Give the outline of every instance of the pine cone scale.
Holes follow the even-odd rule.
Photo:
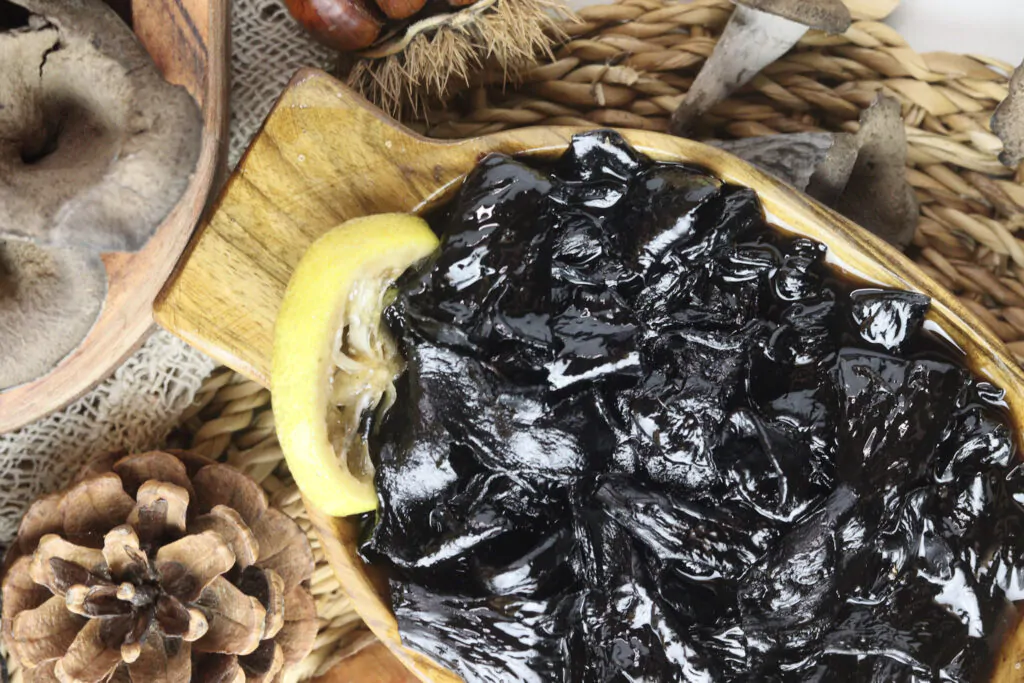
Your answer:
[[[53,533],[42,538],[28,570],[33,581],[48,588],[54,594],[63,596],[71,585],[92,581],[87,577],[102,571],[106,564],[101,551],[72,544]]]
[[[128,525],[120,525],[110,530],[104,537],[104,544],[101,552],[108,568],[113,576],[122,577],[130,572],[139,576],[145,569],[145,558],[141,551],[139,538],[132,527]]]
[[[280,646],[272,641],[268,640],[262,642],[259,648],[251,654],[239,658],[239,664],[245,674],[247,683],[265,683],[273,680],[282,669],[284,665],[284,654]]]
[[[51,592],[34,581],[30,576],[31,557],[27,556],[18,559],[11,567],[3,584],[2,595],[2,603],[5,608],[4,613],[2,633],[7,643],[12,641],[11,631],[13,623],[14,615],[19,615],[23,612],[40,606],[51,596]]]
[[[199,511],[208,514],[215,506],[222,505],[236,511],[245,524],[251,528],[268,510],[268,501],[264,492],[255,481],[247,477],[241,477],[238,472],[226,465],[212,464],[201,469],[193,479]]]
[[[135,502],[124,490],[120,479],[112,472],[82,481],[72,487],[60,502],[59,508],[62,524],[63,535],[71,542],[91,547],[101,547],[103,535],[115,525],[122,523],[135,506]]]
[[[260,549],[260,556],[256,566],[274,570],[284,580],[285,590],[289,591],[310,575],[314,563],[312,552],[305,534],[294,522],[283,513],[271,507],[252,527]]]
[[[55,674],[62,683],[98,683],[107,679],[122,661],[120,648],[110,648],[104,642],[102,631],[111,629],[107,620],[89,619],[81,629],[63,656],[58,661],[55,668]]]
[[[272,638],[278,634],[284,623],[284,610],[285,584],[283,578],[272,569],[264,569],[251,566],[243,570],[237,582],[238,587],[247,595],[257,598],[265,610],[266,614],[263,630],[265,639]]]
[[[189,683],[192,676],[191,657],[191,643],[176,640],[166,639],[148,639],[143,644],[138,659],[127,667],[131,683]]]
[[[235,556],[225,541],[217,533],[210,531],[187,536],[160,548],[156,554],[156,567],[162,578],[166,575],[178,575],[183,571],[183,575],[192,579],[187,587],[179,584],[172,587],[165,577],[163,584],[170,594],[187,603],[194,602],[212,581],[232,568],[235,563]],[[172,563],[180,566],[171,568]]]
[[[196,533],[204,531],[212,531],[220,535],[222,539],[226,542],[235,556],[237,564],[243,569],[255,563],[260,554],[260,547],[253,532],[245,523],[236,511],[224,505],[218,505],[213,507],[209,513],[200,516],[193,520],[191,527]]]
[[[63,498],[61,494],[55,493],[36,500],[29,508],[19,524],[17,540],[21,554],[30,554],[43,536],[62,531],[62,515],[60,509],[60,503]]]
[[[23,676],[25,683],[60,683],[55,672],[55,668],[57,660],[53,660],[44,663],[37,667],[32,669],[26,669]],[[116,683],[113,679],[110,683]]]
[[[37,607],[20,613],[13,621],[12,631],[13,635],[12,650],[21,662],[30,667],[36,666],[45,661],[61,657],[68,649],[87,620],[68,611],[64,605],[64,599],[59,596],[53,596]]]
[[[150,544],[155,539],[180,536],[185,533],[190,496],[187,490],[182,487],[154,480],[148,480],[139,488],[135,504],[128,518],[128,524],[135,528],[142,544]]]
[[[175,485],[186,490],[190,499],[194,499],[194,491],[184,463],[176,458],[166,459],[166,453],[155,451],[125,457],[113,465],[114,471],[122,480],[124,489],[129,495],[136,496],[138,491],[145,482],[153,480]]]
[[[120,616],[128,616],[132,614],[132,606],[119,599],[117,595],[118,591],[117,587],[110,584],[88,585],[78,584],[73,586],[66,592],[65,603],[68,610],[76,614],[90,618],[98,618]]]
[[[170,636],[182,637],[189,633],[192,619],[192,615],[181,601],[171,595],[161,595],[157,601],[154,617],[165,635]]]
[[[237,657],[210,653],[197,658],[199,665],[198,669],[191,683],[247,683],[245,674],[239,664]]]
[[[209,622],[209,629],[206,635],[195,642],[193,647],[200,652],[239,655],[249,654],[255,651],[263,637],[263,629],[266,617],[266,611],[257,598],[245,594],[223,577],[217,577],[202,594],[198,603],[206,615]]]
[[[285,616],[282,628],[275,638],[275,642],[281,646],[287,664],[299,662],[308,653],[307,644],[315,640],[318,629],[318,622],[315,602],[310,594],[299,585],[285,595]]]

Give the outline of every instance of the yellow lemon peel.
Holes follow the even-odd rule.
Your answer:
[[[271,376],[273,403],[278,438],[292,474],[305,497],[318,508],[332,516],[346,516],[374,510],[377,505],[371,467],[359,427],[365,413],[382,404],[386,410],[393,398],[393,381],[402,369],[400,356],[380,317],[388,287],[405,269],[432,254],[439,242],[424,219],[404,214],[383,214],[346,221],[319,238],[304,254],[290,280],[276,321]]]

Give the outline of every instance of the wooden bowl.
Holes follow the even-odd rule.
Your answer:
[[[263,384],[268,385],[274,324],[279,304],[293,268],[311,241],[345,219],[381,212],[415,212],[447,195],[486,152],[549,156],[563,151],[576,128],[527,128],[454,143],[424,139],[399,126],[335,80],[319,71],[303,70],[293,79],[226,187],[215,208],[190,245],[190,251],[158,299],[155,316],[161,325],[224,363]],[[1005,389],[1018,441],[1024,433],[1024,375],[997,338],[950,294],[889,245],[800,193],[725,152],[692,141],[656,133],[621,130],[633,147],[657,159],[699,163],[727,181],[756,189],[770,220],[828,245],[830,256],[846,270],[883,285],[925,293],[933,299],[929,316],[964,350],[973,369]],[[335,519],[309,509],[330,562],[363,619],[400,660],[425,681],[449,683],[460,679],[425,657],[402,647],[390,608],[374,585],[378,577],[360,561],[356,551],[357,527],[350,519]],[[1020,680],[1016,666],[1024,662],[1023,628],[1006,642],[996,681]]]
[[[152,304],[180,256],[200,218],[216,181],[221,177],[228,118],[228,25],[229,0],[136,0],[131,3],[134,31],[168,81],[185,87],[200,105],[204,122],[200,154],[195,173],[183,196],[143,249],[136,253],[112,253],[103,255],[108,281],[107,295],[102,310],[85,340],[46,375],[0,392],[0,433],[20,427],[68,404],[109,376],[144,340],[153,327]],[[110,4],[127,5],[127,1]]]

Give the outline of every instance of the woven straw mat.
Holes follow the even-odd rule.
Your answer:
[[[1024,245],[1014,234],[1024,227],[1024,169],[1006,169],[995,158],[1002,146],[987,127],[993,109],[1006,95],[1010,65],[993,60],[944,53],[916,54],[894,30],[878,21],[885,13],[855,10],[857,21],[842,37],[810,32],[795,51],[768,68],[744,89],[712,110],[704,119],[706,137],[735,138],[784,132],[856,130],[859,114],[881,90],[903,102],[910,149],[908,175],[921,203],[921,223],[909,253],[922,268],[961,297],[1024,360]],[[433,137],[467,137],[519,126],[553,124],[615,126],[662,130],[712,48],[733,7],[727,0],[697,0],[689,5],[650,0],[626,0],[615,4],[587,7],[580,12],[580,22],[565,25],[572,39],[557,51],[556,60],[528,72],[521,86],[512,89],[500,83],[474,88],[446,111],[405,123]],[[269,391],[223,367],[206,381],[170,445],[192,447],[209,456],[225,459],[261,481],[273,500],[309,530],[298,492],[289,476],[275,436]],[[310,530],[317,561],[314,590],[323,622],[321,637],[304,676],[372,641],[343,596]],[[896,6],[893,1],[858,0],[856,7]]]

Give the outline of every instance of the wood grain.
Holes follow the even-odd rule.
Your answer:
[[[455,143],[425,140],[398,126],[326,74],[308,70],[298,74],[275,108],[193,243],[190,257],[182,263],[157,302],[157,320],[174,333],[247,376],[267,385],[275,315],[291,271],[311,240],[348,218],[388,211],[417,211],[449,192],[485,152],[550,156],[564,150],[575,128],[520,129]],[[1019,444],[1024,433],[1024,375],[996,337],[946,291],[890,246],[836,214],[727,153],[695,142],[650,132],[621,131],[629,142],[654,158],[699,163],[726,180],[756,189],[772,222],[827,244],[831,258],[852,273],[884,285],[922,292],[933,298],[929,317],[963,349],[974,369],[1004,388]],[[330,562],[361,616],[386,645],[423,680],[448,683],[458,679],[429,660],[402,648],[393,616],[355,550],[356,524],[346,519],[332,519],[312,508],[309,512]],[[1010,638],[1001,664],[1002,680],[1019,680],[1015,666],[1021,659],[1020,638]]]
[[[353,655],[342,660],[323,675],[314,679],[309,683],[414,683],[418,679],[394,657],[386,646],[378,641],[360,650]]]
[[[152,303],[180,256],[208,201],[214,184],[223,174],[224,145],[227,139],[228,105],[228,54],[229,0],[140,0],[133,3],[133,25],[137,35],[167,79],[186,88],[198,102],[203,112],[204,128],[198,167],[184,195],[144,248],[135,254],[117,253],[103,254],[108,276],[108,294],[99,317],[85,340],[48,374],[29,383],[0,392],[0,432],[15,429],[66,405],[102,381],[139,346],[153,327]]]

